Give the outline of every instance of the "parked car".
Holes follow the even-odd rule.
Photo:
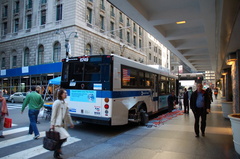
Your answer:
[[[9,102],[10,100],[12,103],[17,102],[23,102],[26,97],[26,94],[28,93],[24,92],[17,92],[13,94],[10,96]]]
[[[6,94],[3,95],[3,97],[7,100],[5,101],[9,101],[10,97],[10,95]]]

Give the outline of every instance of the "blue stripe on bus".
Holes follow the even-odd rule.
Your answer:
[[[96,91],[96,96],[99,98],[122,98],[127,97],[142,96],[149,96],[151,92],[149,91]],[[70,90],[68,88],[67,92],[69,96],[70,94]]]

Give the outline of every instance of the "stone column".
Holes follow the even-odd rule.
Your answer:
[[[240,77],[240,50],[236,51],[236,57],[237,59],[233,64],[231,68],[232,79],[233,83],[232,81],[233,97],[233,113],[240,113],[240,83],[239,85]]]

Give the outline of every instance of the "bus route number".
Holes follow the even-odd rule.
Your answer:
[[[85,58],[80,58],[80,62],[88,62],[89,60],[89,58],[87,58],[83,57]]]

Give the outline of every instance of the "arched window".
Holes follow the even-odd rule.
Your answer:
[[[38,62],[37,64],[43,64],[44,62],[44,49],[43,45],[40,45],[38,48],[38,52],[37,59],[38,57],[37,61],[38,59],[37,63]]]
[[[87,44],[86,47],[85,54],[88,55],[92,55],[92,49],[91,44]]]
[[[55,62],[59,62],[60,61],[61,49],[61,44],[58,42],[57,41],[54,45],[54,46],[53,50],[54,48],[53,53],[53,61]]]
[[[25,48],[24,53],[24,66],[29,66],[29,54],[30,52],[29,48]]]
[[[100,55],[104,55],[105,54],[104,49],[105,48],[100,48],[100,52],[99,53]]]

